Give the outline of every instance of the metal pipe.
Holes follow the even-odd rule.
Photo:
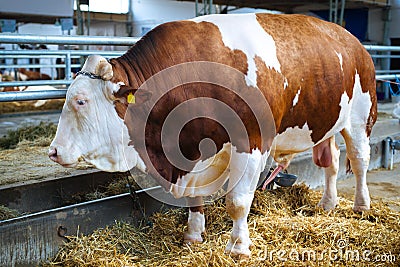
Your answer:
[[[339,20],[340,26],[343,26],[344,17],[345,5],[345,0],[341,0],[341,5],[340,18],[340,22]]]
[[[338,0],[335,0],[334,13],[334,23],[336,23],[337,25],[338,21]]]
[[[30,86],[49,85],[53,86],[58,85],[69,85],[71,82],[71,80],[38,80],[34,81],[22,81],[4,82],[0,82],[0,87],[11,87],[26,86]]]
[[[9,51],[12,53],[5,55],[1,54],[0,57],[2,59],[6,59],[15,58],[20,59],[37,58],[42,59],[47,58],[45,59],[51,58],[55,58],[55,55],[48,55],[44,54],[38,55],[29,54],[29,58],[27,55],[13,55],[11,50],[6,50],[5,51]],[[75,57],[77,57],[76,55]]]
[[[376,75],[376,79],[379,80],[395,80],[397,76],[398,79],[400,77],[400,73],[396,74],[392,74],[382,75]]]
[[[400,58],[400,55],[371,55],[372,58]]]
[[[81,10],[81,5],[79,0],[77,0],[76,3],[77,8],[76,12],[77,16],[77,34],[79,35],[83,35],[84,33],[83,16],[83,12]]]
[[[0,102],[26,101],[34,100],[51,99],[60,99],[65,98],[66,92],[68,90],[62,89],[57,90],[37,91],[28,91],[6,92],[1,92],[0,95]]]
[[[127,32],[128,36],[133,36],[133,1],[128,1],[128,20],[126,25],[127,29]]]
[[[122,55],[127,51],[109,51],[87,50],[47,50],[43,51],[33,50],[0,50],[0,57],[3,57],[11,55],[32,55],[37,56],[46,55],[50,55],[65,56],[66,54],[70,54],[77,57],[77,56],[86,55],[99,55],[99,54],[103,56],[118,56]]]
[[[400,70],[376,70],[376,74],[378,75],[383,74],[393,74],[400,75],[399,72],[400,74]],[[399,75],[398,77],[400,77]]]
[[[389,30],[390,26],[391,16],[391,11],[390,7],[386,7],[388,8],[385,8],[383,12],[384,12],[383,20],[384,24],[383,29],[383,44],[386,45],[390,46]],[[381,86],[383,86],[384,92],[384,99],[387,100],[390,98],[390,89],[389,84],[385,83]],[[390,69],[390,58],[386,57],[381,60],[382,68],[385,69]],[[386,55],[390,55],[389,51],[383,53]]]
[[[387,46],[375,45],[364,45],[365,49],[369,51],[387,51],[400,52],[400,46],[391,46],[385,45]]]
[[[16,68],[14,69],[25,68],[64,68],[65,66],[65,64],[12,64],[8,65],[0,65],[0,69],[9,69]],[[71,67],[79,67],[82,65],[78,64],[71,64]]]
[[[67,55],[66,53],[65,60],[65,78],[66,80],[70,80],[72,79],[71,62],[71,55],[69,52]]]
[[[142,37],[113,37],[111,38],[107,36],[80,36],[56,35],[48,35],[44,36],[40,35],[16,34],[0,34],[0,43],[7,43],[14,44],[19,43],[42,44],[52,44],[75,45],[114,45],[129,46],[134,44]]]
[[[386,169],[388,169],[390,166],[391,150],[390,146],[392,139],[389,137],[388,137],[381,142],[383,142],[382,161],[382,166]]]

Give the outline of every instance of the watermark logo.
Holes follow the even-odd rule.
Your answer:
[[[128,126],[129,138],[145,164],[148,173],[155,178],[177,198],[188,196],[212,196],[207,201],[212,201],[225,195],[243,178],[249,179],[249,183],[256,184],[260,173],[250,170],[259,168],[256,164],[264,165],[275,136],[275,125],[272,113],[264,94],[243,73],[227,65],[213,62],[190,62],[169,67],[163,70],[146,80],[135,93],[135,102],[129,105],[124,122]],[[152,196],[164,203],[180,206],[191,205],[157,192]],[[146,187],[146,182],[138,180],[140,187]]]
[[[368,249],[362,250],[351,248],[347,239],[338,239],[334,247],[320,251],[309,249],[279,249],[261,252],[258,256],[258,260],[263,261],[279,261],[283,262],[287,261],[304,262],[334,262],[338,261],[347,262],[357,262],[394,263],[398,259],[399,255],[394,254],[389,251],[386,253],[377,254],[373,251]]]

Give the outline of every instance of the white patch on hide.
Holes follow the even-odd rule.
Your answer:
[[[170,191],[175,198],[180,198],[185,196],[189,197],[204,196],[208,196],[218,191],[228,179],[229,171],[228,167],[231,155],[231,143],[226,143],[220,151],[214,156],[202,161],[198,161],[191,172],[179,178],[176,183],[171,185]]]
[[[339,62],[341,67],[342,73],[343,71],[343,59],[342,54],[335,51],[335,52],[339,59]]]
[[[283,133],[277,135],[274,139],[272,147],[274,151],[281,151],[295,153],[301,152],[307,150],[315,145],[312,140],[311,135],[312,131],[309,128],[307,123],[305,123],[302,128],[297,127],[299,126],[287,128]]]
[[[341,108],[338,119],[334,126],[326,133],[323,139],[318,142],[320,142],[339,132],[345,128],[350,129],[355,126],[360,127],[366,128],[366,124],[368,120],[369,114],[372,104],[370,97],[369,92],[363,93],[362,90],[359,75],[356,70],[355,78],[355,82],[353,88],[353,97],[349,102],[349,97],[345,91],[341,98],[340,104],[339,104]]]
[[[301,87],[296,94],[293,100],[293,102],[292,106],[295,107],[298,102],[300,93],[301,91]]]
[[[281,73],[280,63],[277,57],[276,45],[271,35],[268,34],[257,21],[256,14],[232,14],[228,16],[222,15],[210,15],[197,17],[191,20],[198,23],[205,21],[215,24],[219,29],[222,36],[223,43],[232,50],[236,49],[244,52],[247,56],[248,70],[247,74],[248,80],[246,79],[248,85],[257,84],[257,68],[255,62],[255,58],[256,56],[260,57],[269,68]],[[248,83],[249,79],[253,83]]]
[[[285,79],[284,84],[284,90],[287,88],[289,84],[288,85],[288,81],[286,77]]]
[[[363,94],[359,75],[356,71],[355,80],[355,82],[353,90],[353,96],[354,102],[352,106],[350,116],[351,114],[351,121],[352,125],[357,125],[364,124],[366,125],[372,105],[370,95],[368,91],[364,93]]]
[[[341,97],[341,102],[340,100],[339,106],[341,107],[338,120],[337,121],[334,126],[330,129],[318,143],[319,143],[334,135],[340,131],[344,128],[349,126],[349,116],[353,100],[349,101],[349,97],[346,92],[344,92]]]
[[[176,183],[171,185],[170,191],[175,198],[205,196],[209,196],[217,192],[226,182],[229,178],[229,184],[232,185],[236,184],[249,170],[263,170],[269,153],[262,155],[258,149],[254,149],[251,154],[243,152],[240,153],[236,151],[236,148],[229,143],[226,143],[220,151],[214,156],[203,161],[197,162],[193,170],[189,173],[179,178]],[[232,162],[232,159],[240,158],[243,159]],[[258,180],[257,178],[255,180],[254,190]]]

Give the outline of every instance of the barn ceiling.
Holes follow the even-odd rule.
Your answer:
[[[289,0],[212,0],[213,4],[217,4],[225,6],[247,7],[258,8],[281,11],[287,13],[294,13],[298,10],[312,5],[318,7],[318,9],[329,9],[329,0]],[[390,4],[390,0],[346,0],[346,8],[374,7],[382,7],[386,6]],[[208,0],[199,0],[200,5],[204,1]],[[182,0],[185,1],[189,1],[194,2],[194,0]]]
[[[294,13],[308,11],[308,7],[313,6],[313,10],[318,9],[329,9],[329,0],[272,0],[212,0],[212,4],[217,4],[222,6],[262,8],[265,9],[281,11],[287,13]],[[19,23],[32,23],[55,24],[60,17],[48,15],[18,14],[19,13],[2,12],[0,9],[0,19],[15,19]],[[390,0],[346,0],[346,8],[375,7],[384,7],[390,5]],[[90,12],[91,21],[127,21],[127,14],[122,14],[100,13]],[[207,2],[210,0],[198,0],[200,6],[203,2]],[[195,2],[195,0],[177,0],[180,1],[186,1]],[[74,20],[76,17],[76,10],[74,13]],[[74,22],[75,26],[76,22]]]
[[[55,24],[57,20],[62,17],[57,16],[39,15],[11,13],[4,13],[0,11],[0,19],[15,19],[19,23],[32,23],[51,24]],[[90,12],[90,17],[91,21],[114,21],[121,22],[119,21],[126,22],[127,20],[127,14],[104,13],[98,12]],[[73,17],[75,21],[77,16],[75,10]],[[87,12],[83,12],[85,17],[87,17]],[[73,24],[76,25],[76,20]]]

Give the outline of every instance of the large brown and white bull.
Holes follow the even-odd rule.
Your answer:
[[[196,204],[204,196],[213,194],[227,181],[230,186],[226,198],[227,211],[233,221],[233,229],[226,250],[234,254],[250,255],[250,241],[247,219],[260,173],[264,170],[268,156],[272,155],[280,168],[286,168],[294,154],[313,148],[314,163],[325,169],[325,190],[319,205],[326,209],[333,209],[337,204],[336,180],[339,164],[339,152],[334,135],[340,133],[344,137],[349,161],[356,180],[354,211],[369,210],[370,199],[366,181],[366,174],[370,156],[369,137],[377,115],[374,65],[369,55],[357,39],[340,26],[303,15],[246,14],[242,15],[211,15],[188,20],[162,24],[151,31],[122,56],[108,61],[100,56],[90,56],[81,71],[68,89],[66,102],[62,112],[56,136],[50,147],[49,158],[65,167],[73,167],[80,157],[105,171],[126,171],[136,167],[156,177],[176,197],[189,197]],[[189,209],[188,228],[183,238],[188,242],[200,242],[206,226],[202,207],[198,205]],[[179,70],[155,80],[150,86],[141,87],[155,76],[177,66]],[[181,166],[167,156],[177,151],[188,161]],[[246,136],[237,133],[236,119],[244,126]],[[202,140],[213,141],[212,149],[201,149]],[[233,77],[227,69],[233,69],[242,74],[242,78]],[[177,123],[176,127],[165,126],[170,118]],[[182,111],[168,116],[178,108]],[[213,69],[216,64],[224,67]]]

